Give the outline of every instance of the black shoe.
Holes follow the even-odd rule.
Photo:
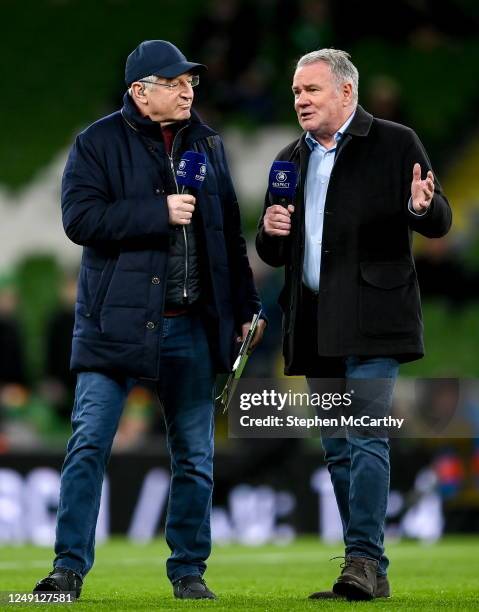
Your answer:
[[[333,587],[333,592],[350,600],[371,600],[376,596],[377,588],[377,575],[378,561],[364,557],[347,556],[344,565],[342,572]]]
[[[71,570],[59,567],[53,570],[48,576],[38,582],[34,587],[33,592],[74,592],[77,599],[80,597],[83,582],[80,576]]]
[[[211,591],[208,588],[204,580],[200,576],[194,575],[187,575],[173,583],[173,593],[176,598],[185,599],[216,599],[216,595]]]
[[[391,595],[390,585],[387,576],[381,576],[377,575],[377,587],[373,598],[389,598]],[[336,593],[332,590],[328,591],[323,591],[312,593],[309,597],[309,599],[344,599],[347,597],[344,595],[340,595]]]

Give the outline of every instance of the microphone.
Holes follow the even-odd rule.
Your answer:
[[[179,163],[176,175],[178,186],[181,187],[181,194],[188,194],[192,195],[200,189],[201,189],[205,179],[207,170],[207,159],[205,154],[189,150],[183,154]]]
[[[298,181],[298,175],[296,167],[293,162],[285,161],[274,161],[271,167],[269,175],[269,192],[273,197],[273,203],[286,207],[293,201]]]

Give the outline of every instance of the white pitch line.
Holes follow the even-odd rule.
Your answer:
[[[249,553],[243,554],[222,556],[221,554],[214,554],[209,563],[221,563],[221,564],[258,562],[261,563],[274,563],[294,560],[303,561],[325,561],[324,556],[318,554],[310,553],[287,552],[255,553]],[[107,565],[139,565],[145,563],[163,565],[167,554],[165,550],[165,558],[136,557],[121,559],[101,559],[101,551],[97,558],[96,566]],[[16,562],[0,562],[0,570],[12,571],[24,568],[50,567],[51,562],[51,558],[43,560],[28,560]]]
[[[43,561],[36,561],[14,562],[0,562],[0,570],[15,570],[20,569],[23,567],[33,567],[31,568],[40,567],[45,567],[45,564],[48,564],[50,560],[45,560]]]

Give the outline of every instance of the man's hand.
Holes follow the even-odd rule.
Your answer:
[[[266,209],[263,221],[265,231],[267,235],[274,236],[287,236],[290,234],[291,226],[291,215],[294,211],[294,206],[289,204],[287,208],[280,205],[272,205]]]
[[[415,163],[413,169],[413,176],[411,188],[412,205],[416,213],[424,213],[430,206],[434,193],[434,177],[432,171],[428,171],[427,176],[425,180],[421,180],[421,167],[419,163]]]
[[[260,319],[257,324],[254,335],[251,341],[248,352],[251,353],[257,345],[261,342],[266,326],[266,322],[264,319]],[[243,342],[247,336],[249,329],[251,325],[251,322],[247,322],[242,325],[242,337],[237,337],[237,342]]]
[[[172,225],[185,225],[190,224],[195,207],[196,200],[194,196],[186,194],[167,195],[167,203],[169,211],[169,223]]]

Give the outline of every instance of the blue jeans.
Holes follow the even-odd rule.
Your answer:
[[[166,317],[163,322],[160,369],[158,392],[163,408],[167,434],[167,444],[171,459],[171,483],[165,531],[171,555],[167,561],[167,573],[172,583],[186,575],[203,575],[211,548],[210,516],[213,484],[214,404],[213,397],[215,377],[204,327],[199,316]],[[54,566],[69,568],[84,577],[94,563],[94,540],[104,474],[126,397],[135,383],[134,379],[113,377],[97,372],[83,372],[78,375],[75,399],[72,415],[72,435],[69,441],[61,478],[60,502],[58,511]]]
[[[322,435],[322,442],[325,453],[325,458],[332,482],[342,523],[346,555],[367,557],[379,561],[378,574],[383,576],[387,574],[389,561],[384,552],[384,528],[389,490],[390,475],[389,444],[387,438],[368,436],[327,437]],[[380,401],[379,412],[386,417],[391,407],[394,387],[399,368],[397,360],[390,358],[371,358],[347,357],[341,365],[346,382],[356,379],[377,379],[375,385]],[[335,372],[315,372],[315,376],[332,377],[339,377],[336,363]],[[377,402],[374,408],[374,416],[379,416]]]

